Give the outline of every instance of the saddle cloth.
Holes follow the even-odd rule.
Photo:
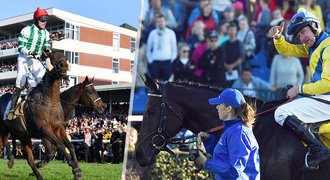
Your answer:
[[[17,105],[18,104],[15,108],[14,113],[16,116],[22,116],[23,114],[23,107],[26,101],[24,100],[23,102],[21,96],[18,100],[18,101]],[[6,120],[8,120],[8,115],[12,101],[10,100],[6,107],[6,108],[3,119]]]

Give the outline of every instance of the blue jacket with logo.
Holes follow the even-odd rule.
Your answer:
[[[205,169],[210,171],[214,173],[216,180],[227,179],[238,179],[242,180],[251,179],[260,179],[260,170],[259,147],[257,142],[253,134],[252,129],[246,126],[241,119],[233,119],[235,120],[224,121],[224,125],[225,129],[220,139],[215,146],[213,153],[213,159],[206,160],[205,165]],[[213,141],[214,143],[214,136],[211,136],[209,143]],[[209,144],[207,149],[213,146]]]

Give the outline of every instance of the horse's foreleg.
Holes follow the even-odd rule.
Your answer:
[[[1,141],[0,145],[3,145],[6,149],[8,162],[7,163],[8,168],[10,168],[11,169],[14,165],[14,157],[12,151],[10,150],[10,146],[8,142],[8,140],[10,136],[8,132],[9,131],[3,130],[1,136]]]
[[[58,133],[59,137],[63,142],[67,149],[69,150],[72,161],[71,163],[72,167],[72,171],[75,177],[75,179],[79,179],[82,178],[82,172],[78,164],[78,162],[75,151],[74,147],[70,141],[69,140],[66,133],[64,128],[60,128]],[[68,163],[70,163],[69,160]]]
[[[78,165],[78,163],[73,163],[73,161],[70,156],[65,150],[65,146],[62,140],[63,139],[58,138],[52,131],[48,130],[42,128],[42,132],[47,139],[52,143],[56,145],[59,152],[62,152],[67,160],[69,165],[72,166],[74,177],[76,179],[82,179],[81,170]],[[64,130],[65,133],[64,127],[60,128]]]
[[[53,158],[55,154],[54,151],[55,153],[55,148],[48,139],[44,138],[42,140],[45,147],[45,154],[43,159],[37,163],[36,164],[37,168],[39,169],[47,165]]]
[[[20,142],[23,144],[21,145],[25,147],[26,158],[32,170],[34,175],[35,175],[38,180],[42,180],[43,178],[39,172],[37,168],[34,163],[34,158],[32,150],[32,144],[31,139],[26,139]]]

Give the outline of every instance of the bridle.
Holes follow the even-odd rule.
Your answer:
[[[90,94],[86,92],[87,90],[86,88],[93,85],[93,83],[90,83],[84,87],[84,93],[85,95],[92,104],[93,108],[96,109],[95,107],[97,107],[96,104],[97,100],[98,101],[102,99],[99,97],[94,100],[93,99],[90,95]],[[68,104],[70,104],[76,107],[79,106],[83,106],[83,104],[77,102],[80,100],[78,99],[73,102],[72,103],[64,100],[62,100],[60,101]]]
[[[174,112],[175,116],[183,122],[183,118],[182,117],[169,103],[166,98],[165,83],[159,83],[159,88],[160,94],[152,93],[148,93],[149,98],[150,97],[161,98],[160,108],[160,117],[158,126],[157,130],[154,131],[150,133],[146,136],[140,141],[140,145],[145,140],[151,136],[152,136],[151,141],[151,143],[155,149],[161,151],[161,150],[166,151],[167,151],[172,154],[173,153],[175,153],[165,146],[169,143],[171,143],[171,138],[166,131],[166,128],[165,123],[168,117],[168,108],[173,114]]]
[[[96,107],[96,102],[100,101],[102,99],[99,97],[94,100],[93,99],[90,95],[91,94],[87,93],[87,89],[89,86],[93,86],[93,83],[88,83],[90,84],[86,85],[84,89],[85,89],[84,93],[86,96],[90,101],[91,103],[92,101],[92,105],[95,110],[97,106]]]

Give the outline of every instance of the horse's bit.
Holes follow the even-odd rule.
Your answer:
[[[167,108],[171,110],[182,122],[183,120],[183,119],[175,109],[170,105],[166,99],[165,83],[159,83],[160,87],[159,90],[162,93],[160,94],[147,93],[149,97],[154,97],[161,98],[161,104],[160,121],[157,130],[152,132],[150,135],[153,135],[151,142],[154,148],[158,150],[163,150],[167,151],[171,154],[175,153],[168,148],[166,146],[167,143],[171,143],[171,140],[168,134],[165,130],[165,122],[167,119]],[[160,143],[157,143],[156,140],[160,140]]]

